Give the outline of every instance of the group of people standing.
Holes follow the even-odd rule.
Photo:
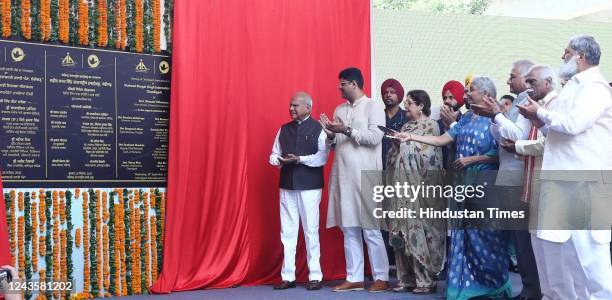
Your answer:
[[[339,89],[346,102],[339,105],[331,118],[322,113],[318,121],[311,117],[312,98],[300,91],[291,98],[290,113],[292,120],[278,130],[269,163],[280,168],[280,196],[281,238],[284,248],[282,282],[275,289],[295,288],[295,255],[300,218],[304,229],[310,274],[307,290],[321,289],[322,272],[319,262],[319,209],[324,181],[323,167],[331,150],[335,153],[329,184],[327,228],[339,226],[343,233],[347,280],[332,289],[337,292],[364,289],[364,239],[367,247],[374,282],[367,291],[378,292],[389,290],[389,263],[386,246],[393,248],[399,283],[392,291],[420,294],[436,292],[436,279],[444,272],[447,282],[446,299],[502,299],[512,297],[509,273],[509,244],[514,245],[523,287],[516,299],[612,299],[612,267],[610,257],[610,229],[611,224],[594,228],[558,228],[539,224],[545,220],[549,226],[552,214],[562,211],[558,207],[578,199],[608,210],[612,204],[612,180],[605,171],[612,170],[612,90],[598,68],[601,52],[598,42],[592,36],[575,36],[569,42],[562,57],[563,63],[558,74],[551,67],[520,59],[512,65],[508,82],[512,96],[498,97],[494,80],[485,76],[468,76],[464,83],[452,80],[443,85],[439,120],[433,120],[431,99],[425,90],[411,90],[406,93],[401,83],[390,78],[381,85],[382,102],[369,99],[363,92],[363,76],[357,68],[344,69],[339,75]],[[384,181],[404,180],[416,184],[437,184],[444,180],[440,174],[450,170],[456,173],[455,180],[462,181],[461,174],[499,170],[495,182],[496,190],[528,212],[534,230],[473,229],[448,225],[447,220],[406,218],[384,219],[382,227],[390,237],[384,240],[380,230],[370,228],[363,223],[364,203],[368,202],[361,190],[363,170],[384,170]],[[413,208],[443,209],[449,204],[447,200],[433,197],[409,201],[399,198],[386,199],[386,209]],[[578,176],[575,171],[588,171],[586,176]],[[386,133],[380,130],[381,125],[392,130]]]

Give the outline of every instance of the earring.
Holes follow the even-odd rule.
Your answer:
[[[419,113],[420,116],[422,113],[421,109],[418,113]]]

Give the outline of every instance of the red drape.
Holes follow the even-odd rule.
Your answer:
[[[152,290],[158,293],[203,288],[219,288],[242,284],[262,284],[280,280],[280,269],[283,257],[280,230],[278,188],[278,170],[268,165],[268,157],[278,128],[289,120],[288,106],[291,95],[300,90],[310,93],[314,101],[313,116],[317,119],[321,112],[331,115],[335,107],[343,101],[339,96],[337,75],[342,68],[354,66],[362,70],[368,86],[370,79],[370,0],[270,0],[254,1],[232,0],[177,0],[174,7],[173,62],[167,211],[163,271]],[[324,192],[321,207],[321,263],[325,279],[343,278],[345,274],[342,235],[338,229],[325,229],[327,196]],[[307,281],[304,244],[301,236],[298,246],[298,280]]]
[[[9,238],[8,231],[8,225],[6,215],[6,211],[4,198],[4,194],[2,188],[2,181],[0,177],[0,266],[5,265],[11,265],[12,263],[10,252]]]

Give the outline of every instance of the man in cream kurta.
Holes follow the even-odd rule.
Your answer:
[[[327,142],[335,147],[335,155],[329,183],[329,198],[327,222],[327,228],[339,226],[344,233],[344,244],[347,272],[347,277],[345,282],[333,289],[336,291],[363,290],[364,266],[363,237],[365,237],[375,282],[367,291],[374,292],[388,290],[388,275],[389,265],[386,251],[380,230],[376,229],[366,229],[362,216],[371,215],[370,207],[375,201],[363,196],[361,192],[362,171],[374,170],[382,170],[382,144],[383,132],[377,128],[385,125],[384,107],[382,102],[369,99],[363,92],[363,76],[357,68],[349,68],[342,71],[339,76],[340,82],[339,88],[343,98],[348,101],[340,105],[335,110],[333,120],[329,120],[325,115],[321,115],[321,123],[328,136]]]
[[[539,121],[544,125],[541,129],[546,136],[542,166],[538,221],[540,229],[532,240],[542,286],[543,299],[612,299],[612,268],[609,254],[610,230],[576,230],[568,226],[567,221],[583,220],[594,229],[610,229],[609,211],[612,197],[610,171],[612,167],[612,144],[609,139],[612,134],[612,91],[598,68],[601,51],[598,43],[591,36],[578,36],[571,39],[562,58],[564,62],[559,77],[570,78],[557,98],[547,109],[531,100],[529,105],[518,107],[523,115],[530,120]]]

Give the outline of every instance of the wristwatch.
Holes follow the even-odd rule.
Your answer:
[[[347,127],[347,128],[344,133],[346,135],[350,137],[351,135],[352,129],[351,127]]]

